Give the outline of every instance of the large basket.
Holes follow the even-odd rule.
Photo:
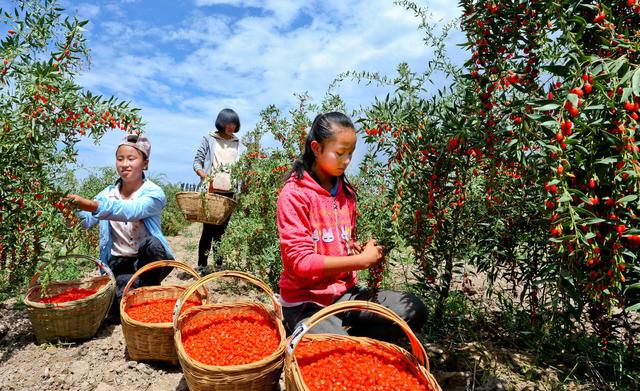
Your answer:
[[[187,290],[176,304],[174,312],[174,339],[180,362],[188,386],[191,391],[211,390],[218,391],[252,391],[273,390],[277,388],[284,363],[285,331],[282,321],[282,314],[281,309],[272,291],[266,284],[247,273],[235,271],[225,271],[210,274],[198,281]],[[213,366],[204,364],[189,357],[183,346],[181,332],[183,327],[191,321],[205,315],[217,311],[237,311],[241,312],[254,311],[265,315],[272,320],[278,331],[281,339],[277,349],[270,355],[258,361],[249,364],[228,366]],[[208,282],[223,277],[236,277],[256,285],[264,291],[272,301],[273,309],[267,307],[259,302],[240,301],[233,303],[221,303],[190,307],[184,314],[180,314],[182,305],[196,289]]]
[[[429,371],[429,364],[427,355],[424,348],[406,322],[392,311],[381,305],[373,302],[354,300],[337,303],[324,308],[316,313],[298,326],[288,340],[285,358],[285,382],[287,391],[309,391],[302,377],[298,363],[295,356],[295,348],[301,340],[310,341],[325,341],[329,340],[338,341],[354,341],[365,346],[376,346],[400,352],[411,370],[427,384],[429,391],[442,391],[434,377]],[[335,314],[354,310],[371,312],[388,319],[399,325],[409,339],[411,346],[412,354],[400,347],[393,344],[364,337],[357,337],[332,334],[306,334],[308,330],[326,318]]]
[[[133,275],[124,289],[120,306],[120,314],[122,329],[130,358],[135,361],[141,361],[146,360],[167,362],[177,366],[178,360],[173,339],[173,322],[155,323],[145,323],[131,318],[126,311],[132,306],[145,301],[163,299],[179,299],[187,287],[178,285],[148,286],[139,287],[129,292],[132,285],[141,274],[160,267],[173,267],[184,271],[198,280],[200,276],[193,268],[181,262],[168,260],[163,260],[150,263],[141,268]],[[206,301],[207,292],[204,288],[196,293],[201,302]]]
[[[176,195],[176,200],[186,220],[191,221],[217,225],[221,225],[229,218],[235,207],[236,203],[233,199],[214,193],[186,192],[178,192]]]
[[[66,340],[85,339],[93,337],[108,313],[115,294],[115,279],[110,269],[97,258],[76,254],[70,254],[55,259],[55,262],[71,258],[91,260],[96,263],[97,267],[106,274],[100,276],[68,281],[57,281],[49,283],[45,290],[38,282],[42,270],[35,273],[31,280],[24,300],[29,318],[32,324],[38,344],[57,339]],[[96,293],[78,300],[61,303],[41,303],[40,299],[46,294],[53,295],[61,293],[72,288],[89,289],[96,289]]]

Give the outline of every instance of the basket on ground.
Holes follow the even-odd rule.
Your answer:
[[[337,303],[324,308],[299,325],[288,340],[285,356],[285,382],[287,391],[309,391],[310,387],[305,383],[299,362],[295,355],[296,349],[301,343],[311,346],[319,347],[328,346],[333,342],[339,347],[340,354],[344,354],[342,346],[354,346],[364,351],[384,354],[393,357],[399,368],[408,371],[416,381],[419,390],[440,391],[442,390],[429,370],[428,358],[422,345],[405,321],[400,318],[392,311],[381,305],[371,302],[354,300]],[[392,321],[402,329],[410,341],[412,353],[408,352],[399,346],[369,338],[348,336],[333,334],[306,334],[308,330],[328,317],[347,311],[369,311]],[[324,358],[327,362],[326,352],[314,351],[313,356],[307,359],[310,363]],[[381,375],[374,367],[366,367],[366,374],[372,376]],[[351,378],[359,376],[353,372],[346,373],[347,382]],[[353,385],[342,384],[347,389],[360,390]],[[333,376],[337,379],[341,377],[334,371]],[[388,389],[401,389],[398,383],[398,387],[392,386]],[[352,371],[354,367],[347,367],[346,371]],[[363,389],[370,389],[370,386],[364,386]],[[325,382],[323,389],[328,387]],[[337,371],[343,369],[338,367]]]
[[[235,271],[225,271],[210,274],[192,285],[182,296],[176,306],[174,313],[174,338],[179,359],[189,389],[193,391],[205,390],[224,391],[245,391],[272,390],[277,388],[284,363],[285,331],[282,322],[282,314],[281,309],[272,291],[266,284],[247,273]],[[184,332],[199,324],[215,317],[220,318],[224,317],[245,316],[257,316],[266,321],[275,332],[274,343],[275,347],[271,353],[252,362],[236,365],[209,365],[195,359],[187,353],[183,339]],[[273,304],[273,308],[269,308],[261,302],[240,301],[232,303],[218,303],[192,307],[181,314],[180,310],[183,304],[196,289],[208,282],[223,277],[236,277],[259,287],[266,293]],[[245,341],[240,342],[258,345],[264,344],[265,341]],[[238,352],[231,349],[231,355]]]
[[[185,286],[173,285],[141,286],[129,292],[132,284],[144,273],[157,268],[172,267],[182,270],[198,280],[200,276],[193,268],[179,261],[163,260],[150,263],[139,269],[131,278],[124,289],[120,306],[120,314],[122,329],[130,358],[135,361],[163,361],[176,365],[178,360],[173,339],[173,332],[172,311],[166,322],[152,323],[142,322],[131,317],[127,311],[132,307],[156,300],[177,300],[187,288]],[[198,305],[206,300],[207,294],[206,289],[201,289],[196,293]]]
[[[104,274],[99,276],[75,280],[50,282],[45,288],[38,282],[42,270],[35,273],[31,280],[24,300],[29,318],[32,324],[38,343],[42,343],[57,339],[65,340],[86,339],[94,336],[106,316],[113,301],[115,290],[115,279],[110,269],[97,258],[76,254],[70,254],[55,259],[55,262],[71,259],[81,259],[93,261]],[[96,292],[85,297],[76,300],[59,303],[43,303],[42,300],[55,295],[63,294],[74,289],[91,290]]]
[[[214,193],[186,192],[178,192],[176,195],[176,200],[185,218],[189,221],[218,225],[223,224],[229,217],[233,211],[237,202],[230,198]]]

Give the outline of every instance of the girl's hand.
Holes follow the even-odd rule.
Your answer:
[[[205,170],[197,170],[196,174],[202,179],[200,180],[204,180],[207,176],[205,172],[203,171]]]
[[[349,255],[356,255],[362,253],[364,248],[362,244],[360,242],[353,240],[349,243],[349,247],[351,250],[351,254]]]
[[[363,250],[361,254],[367,264],[366,267],[369,267],[381,261],[384,255],[384,250],[382,246],[377,245],[377,242],[374,238],[366,243]]]
[[[94,212],[98,209],[98,202],[84,198],[76,194],[71,194],[66,197],[61,200],[64,201],[71,201],[77,208],[85,211]]]

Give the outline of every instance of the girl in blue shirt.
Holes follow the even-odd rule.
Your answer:
[[[161,231],[161,215],[166,202],[165,194],[159,186],[145,178],[144,172],[148,167],[151,148],[148,138],[144,135],[131,134],[124,137],[116,151],[116,168],[119,178],[114,185],[109,185],[92,200],[73,194],[68,196],[81,211],[78,215],[82,218],[83,226],[88,228],[98,223],[100,242],[100,259],[110,267],[116,278],[116,301],[112,307],[112,320],[119,321],[119,305],[124,288],[133,274],[140,268],[149,263],[157,260],[174,259],[168,244]],[[158,285],[171,269],[158,268],[146,273],[131,286]]]

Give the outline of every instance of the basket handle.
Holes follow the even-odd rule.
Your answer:
[[[413,355],[418,359],[419,363],[429,371],[429,363],[426,351],[406,322],[391,310],[379,304],[373,302],[358,300],[352,300],[350,301],[340,302],[326,307],[319,311],[303,322],[298,325],[289,338],[287,346],[287,352],[293,356],[293,352],[300,341],[307,331],[319,323],[326,318],[335,314],[354,310],[371,312],[390,320],[397,324],[404,332],[409,339]]]
[[[104,263],[100,259],[90,256],[79,254],[67,254],[65,255],[56,257],[52,260],[55,262],[63,260],[69,258],[76,258],[88,260],[93,261],[96,265],[100,271],[106,273],[115,285],[115,278],[110,268]],[[32,289],[37,283],[41,274],[44,269],[44,265],[38,269],[38,270],[32,277],[30,281],[28,286],[28,290]]]
[[[178,316],[181,312],[183,305],[195,291],[208,282],[224,277],[236,277],[245,280],[257,286],[263,290],[271,300],[277,317],[282,321],[282,310],[272,290],[265,283],[248,273],[239,271],[223,271],[212,273],[198,280],[182,293],[181,297],[177,301],[174,308],[173,317],[174,330],[177,326]]]
[[[191,267],[185,263],[173,260],[161,260],[149,263],[145,265],[141,268],[136,271],[129,280],[123,291],[122,295],[123,299],[127,294],[132,285],[140,275],[148,271],[161,267],[165,267],[170,266],[184,271],[192,276],[197,280],[200,278],[196,271]]]

